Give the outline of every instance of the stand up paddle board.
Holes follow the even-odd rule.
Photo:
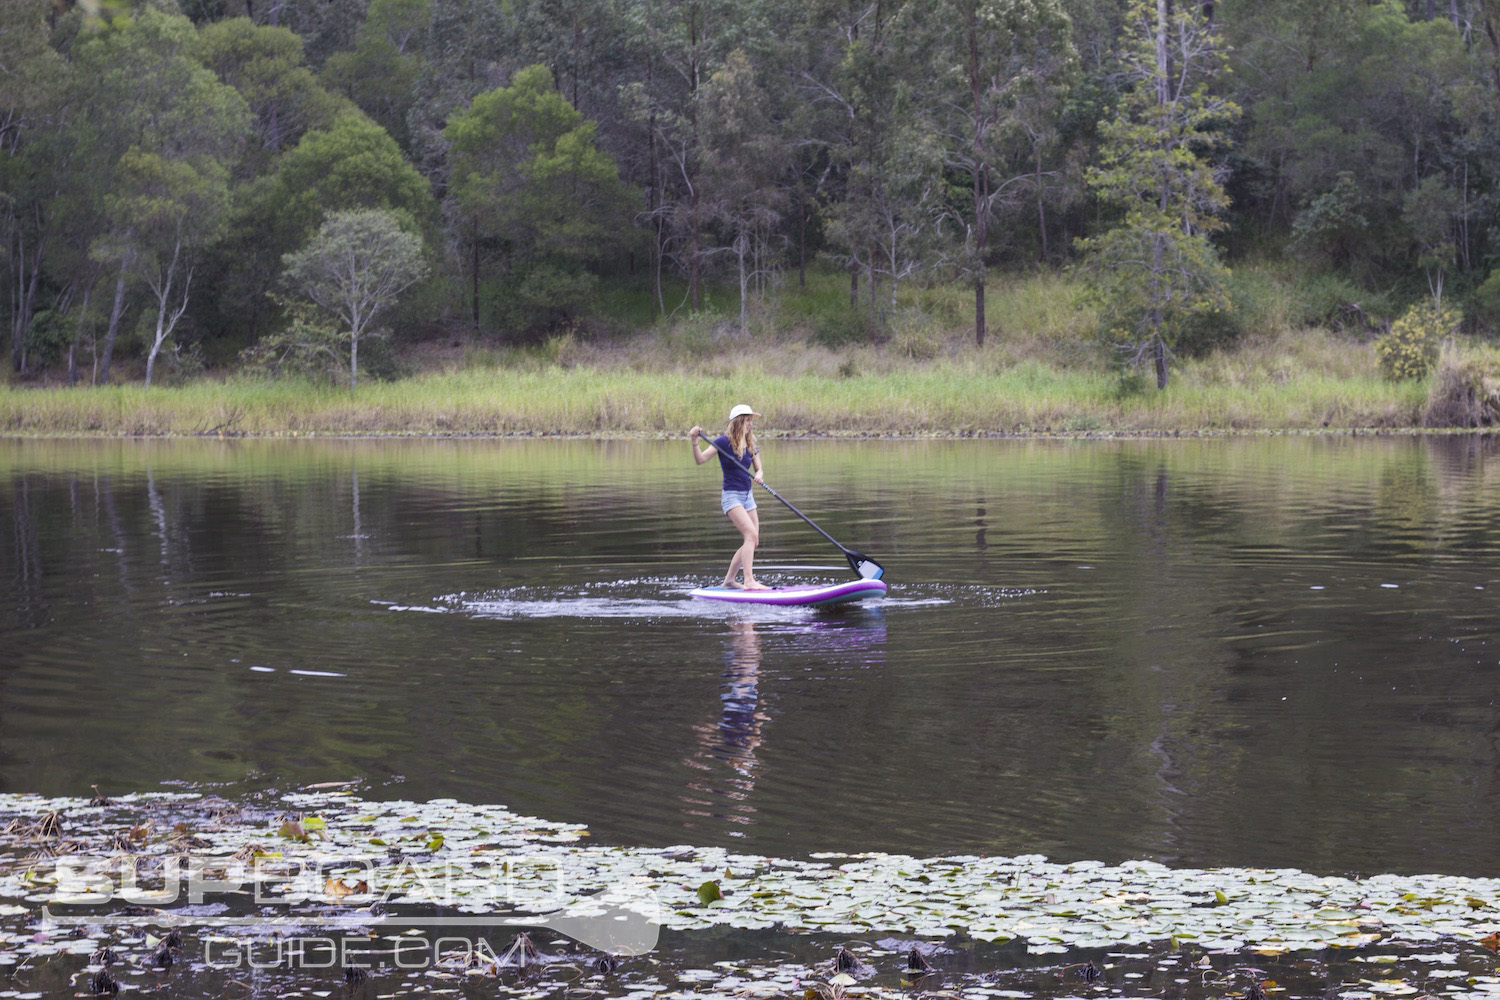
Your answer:
[[[862,579],[835,584],[795,586],[760,590],[747,590],[721,587],[699,588],[691,591],[689,596],[698,599],[738,603],[789,606],[809,606],[824,605],[882,597],[887,593],[887,584],[877,579]]]

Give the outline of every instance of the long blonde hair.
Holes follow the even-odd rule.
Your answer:
[[[754,433],[748,427],[752,414],[743,414],[731,420],[728,430],[728,435],[732,450],[737,456],[744,457],[748,450],[751,455],[758,450]]]

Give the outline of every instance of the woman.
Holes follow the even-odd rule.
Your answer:
[[[689,432],[696,464],[701,465],[718,453],[723,473],[721,508],[742,536],[742,544],[733,556],[723,584],[726,588],[764,590],[769,588],[754,579],[753,560],[759,537],[758,513],[752,490],[752,468],[754,482],[763,482],[763,471],[752,426],[757,415],[749,405],[739,404],[730,409],[728,431],[700,451],[697,440],[705,433],[696,425]],[[736,582],[736,575],[742,573],[742,582]]]

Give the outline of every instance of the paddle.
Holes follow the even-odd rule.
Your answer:
[[[863,579],[880,579],[883,575],[884,567],[872,558],[844,546],[818,525],[763,481],[759,484],[786,507],[816,530],[825,538],[844,553],[853,571]],[[716,441],[703,435],[701,439],[705,441],[719,453],[733,462],[734,458],[717,445]]]

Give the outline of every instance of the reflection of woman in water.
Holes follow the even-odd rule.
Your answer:
[[[760,638],[751,621],[729,621],[730,642],[722,675],[719,717],[716,724],[694,727],[699,735],[699,747],[687,765],[706,772],[717,771],[719,762],[726,762],[733,771],[723,787],[707,774],[703,780],[690,782],[688,788],[698,796],[684,796],[688,815],[703,817],[714,816],[723,799],[731,800],[733,812],[727,820],[746,825],[755,809],[747,802],[755,786],[756,752],[762,741],[762,730],[769,717],[760,708],[758,687],[761,658]]]

